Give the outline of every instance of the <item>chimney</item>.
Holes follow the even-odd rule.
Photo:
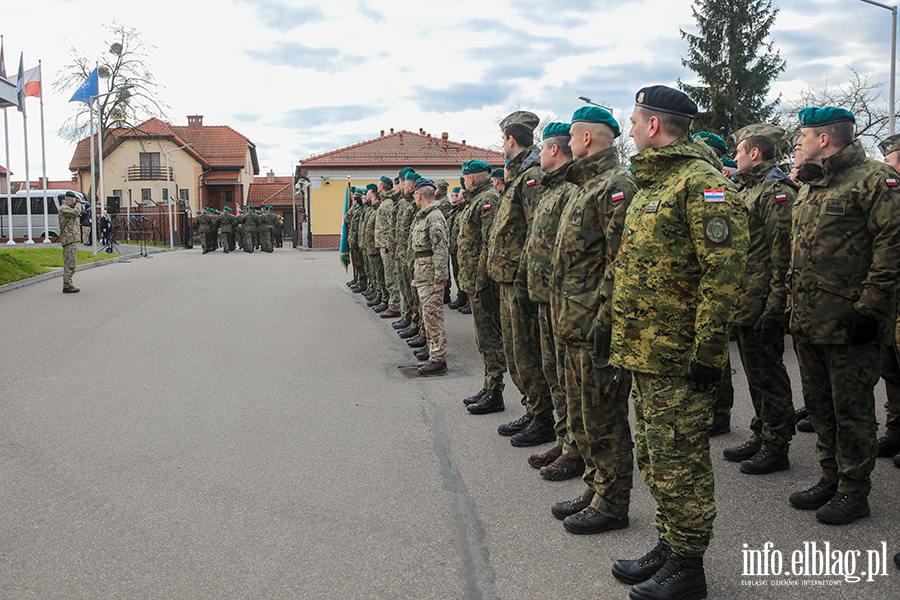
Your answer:
[[[462,140],[462,148],[465,148],[466,146],[466,140]]]
[[[188,116],[188,129],[201,129],[203,126],[203,115],[195,115],[193,116]]]
[[[383,131],[382,129],[380,132],[380,137],[384,137],[385,133],[384,129]]]
[[[390,134],[393,134],[394,132],[394,128],[390,128]]]
[[[432,138],[431,134],[427,134],[427,145],[431,146],[430,145],[432,144]]]
[[[267,174],[266,182],[269,183],[274,183],[275,175],[274,177],[274,173],[271,169]]]
[[[404,133],[400,132],[399,137],[399,143],[401,146],[404,145],[403,134]]]
[[[442,138],[445,142],[448,141],[449,136],[448,133],[449,132],[443,132],[441,136]]]

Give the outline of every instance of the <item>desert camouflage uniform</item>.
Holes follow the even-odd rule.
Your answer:
[[[394,258],[394,252],[395,242],[393,238],[393,225],[395,209],[393,193],[389,192],[383,195],[377,211],[374,232],[374,240],[376,245],[380,250],[380,256],[382,263],[387,297],[382,298],[390,311],[399,312],[401,300]]]
[[[489,237],[488,273],[500,286],[500,311],[505,353],[511,378],[524,396],[523,401],[529,414],[538,419],[552,418],[553,407],[549,387],[542,370],[537,305],[528,299],[525,269],[520,260],[540,191],[539,147],[531,146],[507,163],[506,170],[509,175]]]
[[[787,292],[784,282],[790,259],[791,210],[799,187],[770,160],[737,174],[739,190],[748,209],[750,243],[734,321],[734,330],[755,413],[751,421],[751,443],[775,454],[787,454],[790,441],[794,433],[794,413],[790,380],[783,362],[784,332],[780,327],[772,343],[761,343],[754,327],[763,315],[774,323],[783,324]]]
[[[77,202],[71,207],[68,202],[62,201],[59,206],[58,216],[60,233],[59,239],[63,250],[63,289],[71,287],[77,261],[77,246],[81,239],[80,218],[82,211],[82,205]]]
[[[413,282],[414,276],[412,267],[413,265],[409,243],[412,223],[418,209],[411,194],[403,194],[402,199],[402,204],[397,207],[395,215],[396,225],[396,260],[406,285],[402,292],[404,302],[402,318],[409,321],[415,327],[421,326],[418,294]]]
[[[861,142],[856,141],[823,161],[820,178],[805,180],[793,208],[791,262],[788,280],[791,310],[790,326],[797,350],[805,403],[817,435],[817,455],[825,481],[838,484],[838,491],[854,497],[868,497],[871,485],[870,477],[877,451],[874,392],[881,370],[881,345],[891,345],[895,313],[895,284],[900,266],[900,188],[894,168],[867,158]],[[849,345],[854,311],[876,320],[879,329],[872,343]]]
[[[500,319],[499,288],[487,273],[488,238],[497,208],[498,195],[489,180],[478,184],[465,192],[467,201],[459,215],[458,253],[459,257],[459,271],[458,282],[461,291],[469,294],[472,311],[475,341],[484,364],[484,389],[502,391],[504,387],[504,375],[507,370]]]
[[[444,327],[443,308],[443,291],[434,292],[434,285],[444,285],[446,280],[449,249],[449,234],[445,218],[439,208],[437,200],[433,202],[415,216],[411,234],[411,252],[414,262],[414,281],[419,297],[422,310],[422,317],[429,350],[429,360],[433,362],[445,362],[447,345]]]
[[[656,525],[660,535],[679,556],[703,556],[711,538],[715,515],[714,482],[709,446],[713,392],[692,392],[686,378],[691,361],[719,370],[725,366],[731,321],[748,248],[747,210],[740,198],[729,190],[718,160],[706,145],[684,136],[663,147],[645,150],[632,158],[633,176],[641,189],[628,207],[622,241],[615,264],[610,365],[633,372],[636,456],[640,471],[657,504]]]
[[[565,364],[564,345],[556,343],[554,329],[550,316],[550,291],[551,261],[561,214],[566,201],[566,192],[574,186],[566,181],[566,171],[571,163],[571,159],[551,173],[546,173],[541,177],[540,190],[521,260],[525,269],[529,299],[537,305],[542,367],[544,377],[548,385],[553,406],[557,417],[554,427],[556,443],[567,457],[578,459],[579,454],[571,435],[567,435],[566,412],[566,395],[556,368]]]
[[[578,454],[585,462],[583,498],[591,500],[592,506],[602,514],[619,520],[628,514],[633,475],[633,448],[628,420],[631,373],[613,368],[597,357],[589,333],[604,320],[608,328],[615,259],[621,239],[625,213],[637,189],[632,177],[618,162],[614,148],[609,148],[574,162],[567,170],[566,179],[573,187],[568,193],[554,243],[552,274],[549,293],[551,317],[564,358],[559,367],[559,376],[567,401],[567,427]],[[601,309],[605,309],[606,319],[600,317]]]

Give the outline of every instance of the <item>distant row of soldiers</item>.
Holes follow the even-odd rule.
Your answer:
[[[204,254],[214,251],[221,245],[225,253],[235,250],[238,245],[243,251],[251,253],[256,249],[272,253],[273,249],[283,247],[283,235],[278,234],[283,230],[283,218],[275,213],[272,206],[254,207],[248,204],[239,215],[235,215],[230,207],[226,207],[221,212],[209,207],[203,208],[194,221],[193,228],[199,234]]]

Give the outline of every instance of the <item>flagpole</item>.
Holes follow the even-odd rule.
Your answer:
[[[11,181],[10,158],[8,132],[8,123],[7,108],[4,108],[4,129],[6,160],[6,174],[7,188],[6,192],[8,219],[7,223],[8,229],[8,240],[7,245],[15,245],[12,222],[12,212]]]
[[[95,183],[96,179],[95,170],[94,134],[93,104],[97,97],[89,97],[90,114],[91,124],[91,156],[92,160],[91,167],[91,197],[90,202],[92,218],[91,228],[92,234],[92,254],[95,259],[97,255],[97,236],[96,191]],[[95,69],[99,69],[99,63],[97,60]],[[98,85],[98,93],[99,91],[99,83]],[[98,139],[98,145],[100,144]]]
[[[27,126],[27,113],[25,105],[24,84],[23,53],[20,53],[20,60],[18,72],[17,87],[17,93],[20,109],[23,119],[23,128],[24,144],[26,200],[27,230],[27,236],[26,245],[33,245],[34,241],[32,235],[32,230],[30,194],[30,177]]]
[[[43,186],[44,227],[44,244],[50,244],[48,208],[47,189],[46,155],[45,148],[44,106],[43,101],[43,97],[41,60],[39,60],[38,71],[38,76],[41,83],[40,103],[41,121],[42,166]]]
[[[98,99],[98,157],[99,179],[99,193],[97,213],[98,220],[97,225],[99,228],[99,219],[103,212],[103,208],[105,200],[104,191],[104,180],[103,157],[104,148],[102,122],[100,111],[99,98]],[[95,247],[96,245],[96,236],[95,238]]]

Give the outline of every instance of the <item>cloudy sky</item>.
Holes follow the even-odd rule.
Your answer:
[[[5,4],[0,32],[4,35],[7,73],[13,77],[22,51],[27,69],[43,62],[48,175],[52,179],[66,179],[74,145],[58,136],[59,126],[78,106],[67,102],[74,90],[55,94],[51,86],[63,65],[70,63],[69,46],[92,59],[105,51],[103,25],[115,20],[139,30],[152,49],[149,61],[169,123],[185,125],[188,114],[202,114],[206,125],[230,125],[257,145],[260,165],[286,176],[294,163],[313,154],[371,138],[390,128],[449,134],[451,139],[485,147],[499,145],[498,120],[515,108],[527,108],[541,115],[567,120],[585,96],[613,108],[619,121],[628,121],[635,91],[644,85],[694,81],[692,73],[680,64],[687,47],[678,28],[695,31],[690,0],[490,0],[451,0],[439,4],[399,0],[333,0],[325,4],[277,0],[159,0],[150,4],[93,0],[30,0]],[[839,85],[848,79],[847,64],[881,82],[889,80],[891,12],[856,0],[784,0],[772,35],[788,67],[772,90],[788,99],[807,86]],[[21,114],[9,109],[10,163],[16,179],[25,179]],[[31,178],[41,173],[39,101],[29,97],[28,137]]]

